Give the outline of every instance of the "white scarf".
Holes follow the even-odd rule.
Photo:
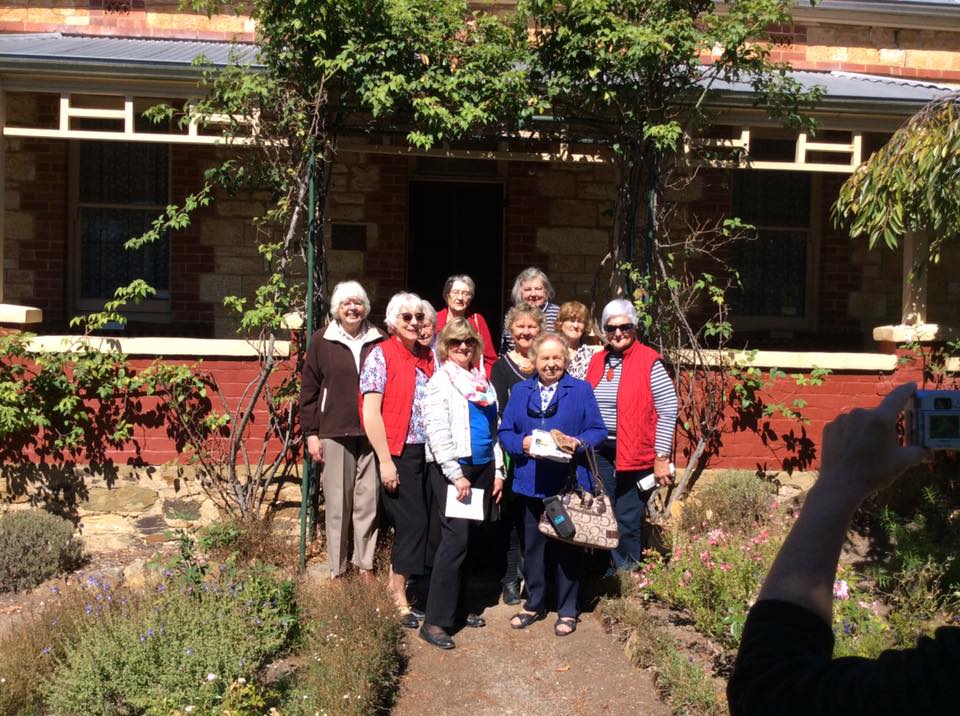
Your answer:
[[[496,402],[496,394],[494,389],[487,379],[483,370],[477,367],[468,370],[461,367],[451,360],[447,358],[442,367],[454,387],[465,399],[482,407]]]

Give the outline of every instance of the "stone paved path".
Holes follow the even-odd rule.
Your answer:
[[[553,633],[554,614],[524,630],[514,630],[509,627],[509,618],[517,608],[499,603],[482,612],[488,626],[481,629],[465,629],[454,635],[457,647],[449,652],[425,644],[413,631],[408,632],[407,646],[409,662],[393,714],[397,716],[441,716],[445,714],[539,716],[574,716],[635,714],[657,716],[668,716],[671,712],[659,699],[650,674],[636,669],[627,661],[621,645],[605,632],[599,619],[592,613],[585,613],[574,635],[558,639]]]

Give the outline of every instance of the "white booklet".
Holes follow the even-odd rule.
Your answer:
[[[565,453],[558,448],[550,432],[545,430],[534,429],[531,435],[532,439],[528,454],[536,458],[542,458],[560,462],[570,462],[572,455]]]
[[[484,520],[483,505],[484,490],[475,488],[471,489],[469,498],[466,502],[462,502],[457,499],[458,492],[456,487],[449,483],[447,487],[445,516],[451,518],[459,518],[480,521]]]

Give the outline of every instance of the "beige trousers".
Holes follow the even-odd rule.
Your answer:
[[[374,453],[366,437],[361,436],[322,440],[324,461],[322,469],[328,559],[332,575],[337,576],[346,570],[349,558],[359,569],[372,570],[378,531],[377,519],[379,484]]]

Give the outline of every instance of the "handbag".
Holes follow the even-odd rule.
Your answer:
[[[557,540],[582,547],[609,550],[615,549],[619,544],[619,530],[610,502],[603,489],[596,462],[596,456],[593,448],[585,448],[587,466],[592,474],[593,491],[583,490],[575,480],[575,467],[571,464],[571,475],[573,485],[559,495],[566,512],[566,516],[575,528],[573,535],[569,538],[560,537],[546,512],[541,515],[538,527],[539,531],[547,536]]]

